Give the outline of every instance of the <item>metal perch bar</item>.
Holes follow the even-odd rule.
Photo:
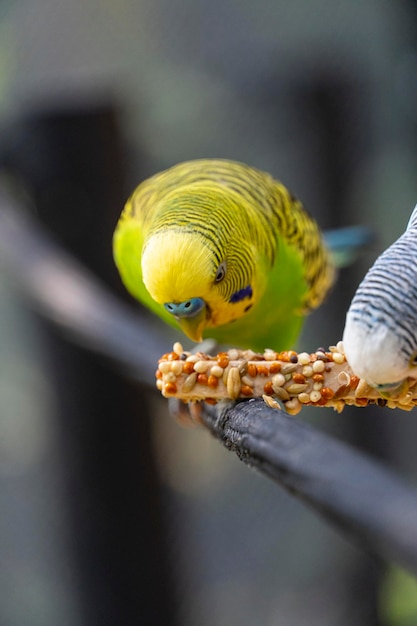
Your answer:
[[[243,402],[220,403],[215,406],[197,403],[202,423],[246,463],[256,468],[302,499],[352,539],[378,555],[396,561],[417,574],[417,493],[408,487],[392,472],[346,445],[298,421],[283,411],[270,408],[262,399],[249,399]],[[154,331],[149,323],[132,314],[129,307],[120,302],[95,280],[83,267],[51,241],[33,220],[25,216],[6,195],[0,195],[0,261],[25,296],[38,307],[42,314],[83,345],[111,359],[117,366],[125,368],[151,389],[155,389],[155,366],[166,345],[159,328]]]
[[[243,462],[257,469],[277,482],[291,493],[307,503],[328,521],[344,532],[346,536],[367,551],[397,562],[417,575],[417,493],[405,486],[395,474],[348,446],[281,411],[269,408],[261,398],[225,405],[203,406],[200,418],[216,437],[222,440],[225,446],[234,451]]]

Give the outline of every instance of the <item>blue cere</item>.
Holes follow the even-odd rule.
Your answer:
[[[189,300],[178,303],[174,302],[164,304],[165,309],[170,313],[176,317],[192,317],[201,311],[205,304],[204,300],[201,298],[190,298]]]
[[[230,297],[229,302],[232,303],[236,303],[248,298],[252,297],[253,294],[252,287],[249,285],[245,287],[236,292]]]

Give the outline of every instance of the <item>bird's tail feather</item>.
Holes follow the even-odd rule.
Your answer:
[[[375,240],[374,233],[368,228],[364,226],[352,226],[326,231],[324,234],[325,243],[330,250],[333,256],[334,262],[337,267],[344,267],[352,264],[356,260],[360,253],[367,249]]]

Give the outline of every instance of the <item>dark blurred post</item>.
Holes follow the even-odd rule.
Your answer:
[[[357,171],[371,145],[371,137],[357,132],[357,128],[370,128],[367,117],[370,113],[368,109],[368,94],[365,86],[354,76],[330,70],[323,73],[318,72],[310,77],[310,81],[296,88],[296,109],[300,111],[305,132],[314,139],[315,159],[311,165],[318,183],[321,213],[313,212],[319,215],[320,224],[327,230],[349,225],[347,218],[352,215],[349,204],[351,189]],[[321,320],[326,319],[325,336],[335,341],[342,338],[346,313],[352,296],[361,278],[359,263],[340,270],[339,279],[328,300],[313,318],[311,327],[314,336],[314,325],[318,331]],[[354,605],[360,607],[360,614],[354,619],[356,625],[378,626],[377,604],[378,582],[380,573],[372,560],[364,555],[359,557],[350,574],[345,573]],[[383,457],[386,451],[383,423],[379,410],[378,419],[378,435],[375,431],[375,409],[370,408],[358,419],[357,409],[347,407],[338,419],[338,432],[342,423],[344,436],[357,446],[369,451],[374,455]]]
[[[47,326],[44,330],[58,402],[59,429],[62,439],[63,461],[68,490],[66,496],[85,625],[92,626],[173,625],[177,623],[165,520],[161,503],[161,488],[153,456],[150,425],[151,416],[145,394],[137,384],[127,380],[87,351],[73,346]],[[71,110],[58,109],[41,113],[24,122],[14,137],[8,160],[8,167],[20,176],[31,191],[40,220],[65,247],[74,253],[102,279],[113,286],[119,283],[111,256],[112,233],[127,194],[124,188],[124,150],[117,122],[117,112],[112,103]]]

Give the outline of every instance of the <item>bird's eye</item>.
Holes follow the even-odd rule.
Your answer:
[[[410,367],[416,367],[417,365],[417,352],[415,352],[410,358],[409,363]]]
[[[215,279],[215,283],[219,283],[220,282],[224,279],[226,272],[226,263],[224,260],[219,266],[216,273]]]

